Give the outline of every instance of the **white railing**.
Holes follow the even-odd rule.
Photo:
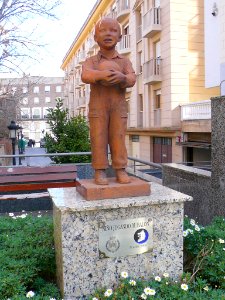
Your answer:
[[[185,105],[181,105],[181,119],[182,121],[187,120],[196,120],[203,119],[207,120],[211,119],[211,100],[204,100],[204,101],[186,104]]]
[[[150,60],[144,63],[144,69],[143,67],[144,75],[144,79],[148,78],[152,76],[160,76],[161,74],[161,58],[153,58],[155,59],[150,59]]]
[[[159,127],[161,126],[161,109],[154,109],[154,126]]]
[[[160,17],[160,8],[151,8],[143,17],[143,29],[146,29],[153,25],[159,25],[161,24]]]
[[[117,10],[117,14],[119,14],[126,10],[128,10],[130,7],[130,1],[128,0],[117,0],[116,4]]]
[[[141,40],[142,38],[142,25],[139,25],[137,28],[136,34],[136,38],[137,42]]]
[[[119,44],[119,50],[126,50],[130,49],[130,35],[123,35],[121,40]]]

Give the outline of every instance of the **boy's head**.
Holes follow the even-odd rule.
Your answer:
[[[119,24],[115,19],[111,18],[103,18],[96,24],[95,29],[95,33],[94,37],[100,48],[101,49],[109,50],[114,49],[116,45],[121,39],[121,29]]]

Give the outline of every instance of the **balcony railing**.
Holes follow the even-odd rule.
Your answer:
[[[161,125],[161,109],[155,109],[154,112],[154,126],[156,127],[160,127]]]
[[[151,37],[158,32],[162,30],[161,25],[161,20],[160,9],[159,7],[157,8],[151,8],[143,17],[143,37]]]
[[[142,41],[142,25],[140,25],[137,27],[136,36],[136,40],[138,43],[141,39]]]
[[[118,49],[120,53],[129,53],[131,51],[130,46],[130,35],[123,35],[121,41],[119,42]]]
[[[118,0],[116,1],[117,13],[117,19],[119,22],[130,13],[130,0]]]
[[[79,62],[80,64],[84,62],[86,58],[86,51],[84,50],[80,52],[79,57]]]
[[[139,73],[137,76],[137,80],[138,94],[142,94],[143,92],[143,84],[142,73]]]
[[[145,63],[144,63],[143,67],[144,83],[147,84],[147,83],[152,84],[163,81],[162,80],[162,59],[160,58],[153,58],[155,59],[151,59]]]
[[[187,104],[181,106],[181,119],[182,121],[189,120],[210,120],[211,118],[211,100],[206,100],[204,101]]]

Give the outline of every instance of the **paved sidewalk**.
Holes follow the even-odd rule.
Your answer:
[[[21,159],[21,161],[22,165],[27,166],[45,166],[51,164],[52,161],[51,160],[49,157],[26,157],[25,159]],[[40,154],[46,154],[45,149],[45,148],[36,147],[32,148],[30,147],[26,147],[25,153],[24,154],[26,155],[33,154],[37,155]],[[16,162],[18,166],[19,164],[19,160],[17,157],[17,161]]]

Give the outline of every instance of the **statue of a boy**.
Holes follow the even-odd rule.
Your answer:
[[[129,183],[130,179],[125,170],[127,163],[127,153],[125,143],[125,136],[127,125],[127,104],[125,100],[125,88],[134,86],[136,79],[135,73],[129,60],[118,53],[115,48],[117,43],[121,40],[121,31],[119,23],[115,19],[109,18],[103,18],[96,24],[94,37],[100,48],[98,54],[89,58],[84,62],[82,70],[82,81],[91,84],[91,89],[89,107],[89,115],[90,131],[92,155],[92,165],[95,171],[94,179],[96,184],[103,185],[109,184],[105,172],[108,167],[108,143],[110,147],[112,166],[115,169],[117,181],[122,184]]]

